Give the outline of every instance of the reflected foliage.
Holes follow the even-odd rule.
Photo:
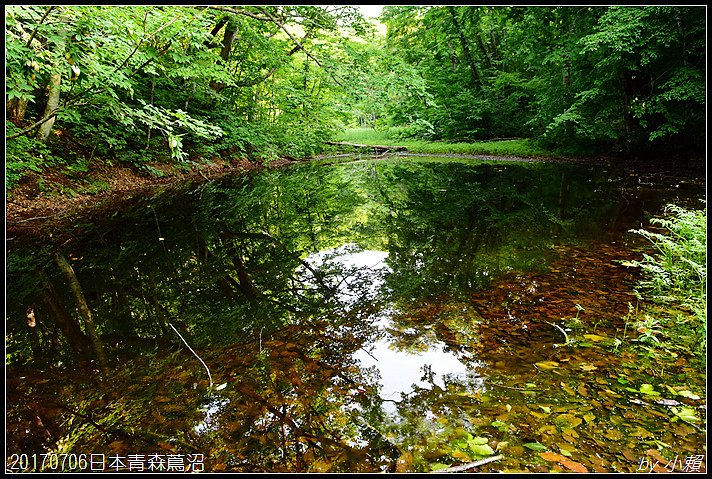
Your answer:
[[[575,303],[586,307],[574,335],[578,344],[615,336],[619,307],[631,300],[625,289],[634,284],[620,265],[614,275],[607,266],[622,258],[619,250],[588,248],[593,239],[619,238],[650,209],[667,201],[669,190],[640,190],[637,178],[575,165],[531,164],[473,164],[397,160],[365,161],[328,167],[308,165],[175,187],[134,201],[133,206],[102,220],[88,218],[71,232],[56,231],[45,239],[18,238],[9,244],[7,330],[9,446],[22,452],[205,453],[208,471],[278,471],[293,472],[420,471],[490,456],[509,447],[510,469],[535,469],[519,451],[524,443],[560,444],[575,439],[564,423],[587,412],[571,402],[567,390],[609,391],[628,398],[623,381],[652,385],[655,372],[641,380],[626,368],[625,378],[605,356],[611,342],[592,343],[577,354],[557,348],[558,332],[550,324],[576,315]],[[379,371],[364,367],[353,355],[388,336],[397,351],[413,353],[440,346],[467,367],[467,375],[439,377],[426,365],[421,385],[389,404],[380,395]],[[57,250],[69,258],[107,353],[109,371],[97,374],[74,297],[51,256]],[[386,267],[349,261],[364,251],[382,252]],[[210,389],[205,369],[171,330],[173,325],[208,366],[215,384]],[[569,401],[551,425],[539,406],[553,410],[555,400]],[[576,375],[591,368],[606,371],[606,384]],[[693,370],[682,358],[674,365],[680,376]],[[542,368],[572,366],[563,377]],[[609,407],[634,407],[614,397]],[[593,427],[598,441],[605,430]],[[689,430],[678,424],[680,438]],[[591,281],[613,284],[593,287]]]

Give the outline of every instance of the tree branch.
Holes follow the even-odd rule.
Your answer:
[[[35,37],[39,27],[40,26],[55,7],[54,6],[50,6],[38,23],[31,35],[26,44],[26,47],[29,48],[34,38]]]

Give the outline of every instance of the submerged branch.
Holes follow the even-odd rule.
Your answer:
[[[439,470],[432,472],[441,473],[448,473],[461,472],[493,462],[503,459],[505,457],[502,455],[497,455],[480,460],[461,465]]]
[[[198,355],[188,344],[182,336],[177,330],[171,323],[167,323],[176,333],[183,342],[188,348],[204,366],[207,372],[209,378],[210,384],[209,388],[210,386],[212,389],[213,383],[213,382],[211,374],[207,365],[206,364]]]

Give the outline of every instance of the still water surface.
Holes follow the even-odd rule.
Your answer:
[[[10,448],[19,453],[203,454],[205,471],[425,471],[501,455],[481,471],[637,471],[642,459],[703,454],[706,433],[697,425],[675,420],[670,407],[634,393],[644,383],[664,391],[665,377],[685,378],[691,390],[704,388],[704,369],[682,357],[665,371],[640,366],[634,352],[616,348],[635,298],[637,271],[621,264],[651,249],[628,229],[643,227],[669,202],[700,208],[703,183],[658,174],[645,176],[614,167],[542,163],[486,163],[396,158],[328,166],[306,165],[184,186],[144,198],[108,218],[84,220],[70,232],[54,231],[43,240],[15,238],[8,251],[8,432]],[[65,310],[74,311],[73,299],[49,253],[58,249],[70,259],[93,314],[112,366],[102,382],[82,368],[53,321],[56,310],[38,285],[38,271],[49,277]],[[37,336],[28,335],[24,322],[30,306],[38,319]],[[210,369],[212,389],[205,368],[171,329],[175,327]],[[558,454],[570,463],[544,460],[542,450]],[[566,347],[561,329],[576,341]]]

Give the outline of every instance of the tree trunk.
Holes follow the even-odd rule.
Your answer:
[[[50,75],[50,81],[48,87],[48,99],[43,118],[54,115],[59,105],[60,95],[61,73],[54,73]],[[42,124],[37,133],[37,139],[41,141],[46,141],[50,133],[56,117],[53,117]]]
[[[89,351],[87,349],[88,339],[83,333],[79,324],[69,314],[64,307],[56,289],[44,271],[38,270],[37,274],[40,280],[42,287],[42,293],[43,299],[53,314],[53,319],[56,325],[60,328],[80,363],[89,363],[90,359]]]
[[[6,110],[8,119],[13,122],[16,126],[20,126],[24,120],[25,115],[27,106],[27,99],[13,98],[12,100],[8,101]]]
[[[457,17],[457,14],[453,6],[448,6],[447,9],[450,14],[453,25],[458,35],[461,46],[468,66],[471,72],[473,86],[481,86],[482,82],[479,73],[472,57],[468,42],[465,36]]]
[[[33,352],[33,358],[37,361],[41,360],[43,356],[43,352],[39,338],[37,330],[37,325],[36,316],[34,308],[30,306],[26,311],[26,322],[30,338],[31,348]]]
[[[92,318],[92,314],[87,303],[80,284],[73,269],[63,254],[58,251],[54,253],[54,259],[56,263],[65,276],[75,297],[80,314],[84,321],[91,344],[102,371],[107,371],[107,362],[102,343],[96,331],[96,328]]]
[[[36,138],[41,141],[46,141],[50,133],[56,118],[56,114],[59,106],[60,99],[63,59],[56,64],[52,65],[52,70],[47,88],[47,103],[42,118],[49,118],[40,127],[37,132]],[[57,53],[61,55],[65,52],[65,44],[64,32],[59,32],[60,34],[55,43]]]

